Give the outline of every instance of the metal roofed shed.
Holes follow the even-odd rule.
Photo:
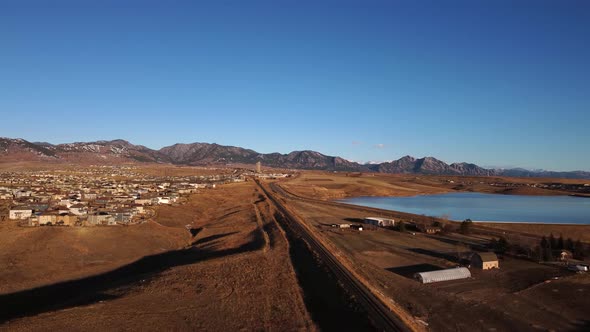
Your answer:
[[[389,227],[394,226],[395,223],[393,219],[377,217],[368,217],[364,218],[364,223],[373,225],[381,227]]]
[[[471,276],[470,270],[464,267],[458,267],[460,268],[455,268],[433,271],[416,273],[414,276],[417,280],[423,283],[430,283],[446,281],[470,278]]]

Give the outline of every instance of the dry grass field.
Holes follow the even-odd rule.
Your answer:
[[[283,184],[285,188],[294,193],[303,196],[318,199],[333,199],[363,196],[409,196],[441,193],[459,191],[467,191],[502,194],[533,195],[566,195],[571,193],[566,191],[554,190],[525,186],[535,184],[557,182],[567,184],[581,184],[585,180],[529,178],[470,177],[384,174],[366,173],[359,174],[355,173],[301,172],[299,176]],[[499,183],[514,183],[517,187],[506,187],[492,185]]]
[[[3,321],[0,330],[22,331],[37,330],[205,330],[227,331],[248,330],[314,330],[315,326],[308,315],[289,256],[287,242],[272,217],[273,210],[250,182],[223,186],[194,195],[185,206],[160,207],[155,221],[141,226],[121,228],[20,228],[1,233],[7,238],[17,237],[9,242],[2,241],[2,264],[14,264],[10,272],[2,272],[2,283],[5,287],[0,295]],[[194,237],[184,227],[192,224]],[[22,290],[42,284],[46,286],[33,290]]]
[[[494,228],[509,231],[513,231],[542,236],[548,236],[552,233],[556,238],[562,235],[564,239],[570,238],[575,241],[579,239],[583,242],[590,243],[590,225],[569,225],[547,224],[508,223],[497,223],[485,222],[483,223],[477,223]]]

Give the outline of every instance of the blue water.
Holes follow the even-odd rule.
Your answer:
[[[409,197],[361,197],[339,200],[345,203],[430,216],[437,216],[448,215],[451,220],[463,220],[468,218],[475,221],[518,222],[568,224],[590,224],[590,198],[567,196],[531,196],[470,193],[447,193],[449,194],[425,195]]]

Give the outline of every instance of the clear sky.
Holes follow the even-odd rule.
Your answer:
[[[240,146],[267,153],[309,149],[359,162],[393,160],[407,154],[418,157],[433,156],[448,162],[470,161],[480,165],[513,166],[559,170],[590,169],[590,1],[346,1],[123,1],[50,1],[0,0],[0,136],[55,143],[121,138],[156,149],[174,143],[206,142]]]

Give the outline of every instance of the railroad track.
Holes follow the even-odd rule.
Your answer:
[[[292,197],[286,195],[282,189],[274,184],[270,184],[271,190],[269,190],[256,179],[257,184],[284,217],[290,229],[306,241],[314,252],[316,252],[336,277],[355,298],[358,302],[367,312],[369,318],[377,329],[383,331],[412,331],[407,325],[379,299],[346,268],[338,260],[333,254],[306,229],[276,197],[276,193],[290,199]]]

